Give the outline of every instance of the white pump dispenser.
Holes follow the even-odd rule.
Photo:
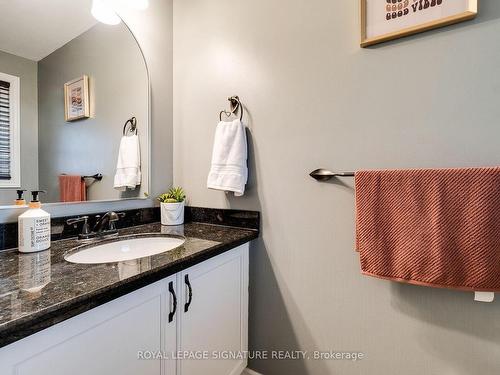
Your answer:
[[[38,194],[45,191],[32,191],[33,198],[29,205],[29,209],[18,217],[19,248],[19,252],[24,253],[28,253],[40,251],[48,249],[51,244],[51,231],[50,214],[41,209],[41,204],[38,198]]]

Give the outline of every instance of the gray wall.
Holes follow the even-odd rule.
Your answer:
[[[40,188],[49,192],[43,198],[45,202],[60,202],[60,193],[58,177],[60,174],[87,175],[101,173],[105,176],[102,181],[94,183],[87,188],[87,200],[117,199],[128,197],[143,197],[145,191],[149,193],[148,180],[149,155],[148,132],[148,77],[144,59],[133,36],[123,23],[116,26],[109,26],[99,23],[40,61],[38,65],[39,129],[39,174]],[[141,152],[142,183],[140,188],[123,192],[113,189],[118,151],[124,122],[133,116],[137,117]],[[64,84],[82,75],[89,75],[89,85],[91,118],[70,122],[64,120]]]
[[[21,102],[20,125],[21,147],[21,184],[23,189],[32,190],[38,188],[38,114],[37,91],[37,62],[0,51],[0,72],[20,77],[20,96]],[[0,189],[0,205],[6,204],[10,206],[17,197],[15,189]]]
[[[263,211],[262,236],[251,248],[250,349],[354,350],[366,353],[366,359],[357,363],[342,361],[252,361],[250,366],[266,375],[340,374],[345,375],[498,374],[500,367],[500,300],[492,304],[473,303],[471,293],[410,286],[360,276],[358,256],[354,251],[354,192],[349,178],[332,184],[318,184],[307,175],[318,166],[334,169],[490,166],[500,164],[500,46],[500,1],[481,0],[481,14],[477,20],[367,49],[359,49],[359,1],[303,0],[248,1],[212,0],[174,0],[174,183],[185,187],[192,205],[254,209]],[[245,117],[250,127],[250,182],[245,197],[236,198],[205,188],[218,112],[227,105],[226,96],[238,94],[249,110]]]

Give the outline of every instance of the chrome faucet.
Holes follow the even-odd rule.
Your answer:
[[[88,222],[89,217],[87,216],[69,219],[65,222],[69,225],[75,225],[80,222],[84,222],[82,228],[82,232],[77,236],[81,240],[86,240],[101,237],[117,235],[118,231],[116,228],[116,223],[119,219],[124,217],[126,213],[117,213],[112,211],[105,213],[102,217],[99,215],[94,216],[96,222],[91,232]]]
[[[116,227],[115,223],[126,214],[122,213],[119,214],[115,212],[111,211],[100,217],[98,214],[96,217],[96,223],[93,229],[94,233],[99,233],[103,232],[104,225],[108,225],[108,227],[107,231],[116,231]]]

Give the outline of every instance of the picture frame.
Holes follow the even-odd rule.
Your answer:
[[[89,79],[87,75],[82,76],[64,84],[65,112],[65,121],[69,122],[90,117],[89,94]]]
[[[419,33],[472,19],[478,15],[478,0],[361,0],[361,48]]]

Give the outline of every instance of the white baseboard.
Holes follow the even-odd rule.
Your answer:
[[[242,375],[264,375],[262,374],[261,374],[255,371],[248,368],[243,371]]]

